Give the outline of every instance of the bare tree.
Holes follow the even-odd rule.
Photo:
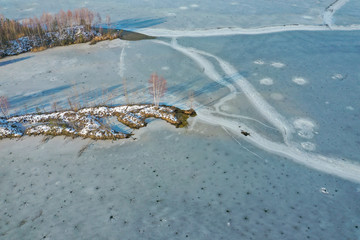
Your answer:
[[[100,24],[102,21],[101,15],[98,13],[96,13],[96,21],[95,22],[96,24]]]
[[[66,14],[67,14],[67,20],[70,27],[74,26],[73,25],[73,15],[72,11],[68,10]]]
[[[60,28],[64,28],[68,26],[68,20],[67,15],[63,10],[59,10],[61,11],[57,14],[58,16]]]
[[[9,108],[10,106],[8,102],[7,97],[4,96],[0,96],[0,105],[1,111],[5,118],[8,118],[8,114]]]
[[[188,96],[189,100],[190,109],[193,109],[194,97],[194,91],[190,90],[192,91],[190,91]]]
[[[153,73],[150,78],[149,81],[149,91],[150,93],[153,97],[154,105],[157,107],[159,107],[160,98],[163,97],[166,91],[166,87],[167,81],[162,77],[158,78],[160,77],[155,73]]]
[[[129,104],[129,99],[127,89],[127,80],[124,76],[123,79],[123,84],[124,88],[123,86],[125,98],[127,104]]]
[[[57,102],[55,100],[52,104],[52,108],[54,112],[57,112],[58,106]]]
[[[109,15],[108,14],[106,17],[106,23],[109,28],[111,21],[111,19]]]

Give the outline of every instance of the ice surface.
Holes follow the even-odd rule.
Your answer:
[[[359,117],[360,113],[359,86],[360,75],[358,1],[353,0],[325,1],[207,1],[87,1],[7,1],[1,0],[0,12],[9,17],[22,18],[48,11],[86,7],[112,17],[113,22],[144,18],[151,20],[165,18],[166,22],[140,30],[160,37],[156,40],[132,42],[118,40],[102,42],[95,45],[82,44],[51,49],[37,53],[29,53],[0,60],[0,94],[8,97],[11,115],[51,110],[54,101],[60,109],[68,109],[68,98],[85,106],[100,104],[151,103],[152,99],[148,91],[148,79],[155,71],[167,80],[168,90],[160,102],[181,107],[194,107],[199,114],[191,120],[189,129],[177,129],[156,120],[137,132],[132,140],[97,142],[58,137],[50,139],[24,137],[20,140],[1,140],[0,145],[0,187],[0,234],[3,239],[118,239],[251,239],[360,239],[360,178]]]
[[[1,195],[1,231],[4,239],[38,239],[44,237],[53,239],[74,238],[82,239],[97,238],[111,239],[121,236],[125,239],[185,239],[207,239],[211,238],[240,239],[302,239],[307,236],[328,239],[357,238],[356,225],[360,221],[358,204],[359,198],[358,185],[306,168],[259,150],[245,143],[238,144],[219,128],[210,130],[204,126],[198,126],[196,131],[187,133],[181,130],[167,129],[167,125],[158,122],[150,125],[137,141],[125,142],[92,142],[85,152],[78,158],[78,151],[89,141],[75,141],[68,139],[56,138],[43,143],[37,138],[25,138],[19,142],[7,140],[2,142]],[[326,195],[322,191],[323,187],[327,190]]]
[[[338,10],[334,16],[334,22],[339,25],[343,25],[360,24],[360,11],[359,13],[360,6],[360,2],[356,0],[349,0],[342,8]]]
[[[51,12],[57,12],[61,9],[70,9],[86,7],[93,9],[103,14],[103,19],[108,14],[113,21],[136,18],[151,17],[157,18],[162,17],[167,17],[167,22],[161,26],[174,29],[185,29],[238,26],[249,27],[269,25],[279,25],[287,23],[319,24],[322,23],[322,13],[325,8],[333,2],[333,0],[320,0],[315,3],[311,0],[297,1],[271,1],[263,0],[249,1],[245,0],[229,1],[198,1],[184,0],[180,2],[176,1],[169,1],[155,0],[121,1],[114,0],[98,1],[93,0],[83,1],[70,0],[59,2],[44,0],[33,0],[29,1],[19,0],[10,1],[6,0],[0,1],[0,12],[12,18],[18,18],[31,17],[35,15],[41,15],[44,11]]]

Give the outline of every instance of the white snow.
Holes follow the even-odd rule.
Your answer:
[[[271,65],[272,66],[276,68],[282,68],[286,65],[284,63],[278,62],[272,62]]]
[[[308,82],[305,78],[299,77],[293,77],[292,80],[293,82],[299,85],[304,85],[308,83]]]
[[[257,60],[256,60],[252,63],[259,65],[264,65],[265,63],[263,60],[259,59]]]
[[[259,81],[261,83],[259,84],[265,85],[269,85],[267,86],[273,85],[274,82],[273,79],[269,78],[264,78]]]
[[[25,130],[25,134],[33,135],[42,134],[57,134],[59,135],[67,133],[72,135],[85,137],[94,136],[98,138],[124,138],[128,135],[116,132],[107,126],[101,123],[99,119],[103,117],[118,116],[118,120],[124,124],[129,125],[136,128],[140,128],[146,126],[145,119],[149,117],[161,118],[173,124],[179,124],[179,120],[175,116],[174,111],[171,107],[161,106],[157,108],[151,105],[123,105],[125,106],[109,107],[104,106],[84,108],[77,111],[66,111],[50,113],[36,114],[27,114],[25,115],[12,117],[8,119],[1,119],[0,126],[0,137],[20,136],[24,135],[21,131],[11,125],[18,124],[28,124],[32,125]],[[33,124],[38,124],[34,126]]]
[[[314,137],[315,132],[314,129],[316,128],[316,124],[311,120],[307,118],[299,118],[293,121],[294,127],[299,131],[297,132],[299,136],[306,139],[310,139]]]

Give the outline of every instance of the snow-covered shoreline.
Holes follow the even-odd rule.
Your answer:
[[[92,40],[95,36],[102,36],[98,31],[92,30],[90,31],[86,30],[84,26],[75,26],[71,27],[65,28],[58,32],[50,32],[46,33],[44,37],[34,36],[26,36],[13,40],[9,41],[6,46],[0,47],[0,58],[3,57],[16,55],[34,50],[41,47],[45,48],[57,46],[67,45],[75,43],[79,43],[88,42]]]
[[[162,106],[156,107],[152,105],[124,105],[122,106],[110,107],[104,106],[84,108],[77,110],[71,110],[46,113],[29,114],[18,116],[14,116],[7,119],[3,118],[0,119],[0,139],[5,138],[13,138],[20,137],[24,135],[50,135],[55,136],[62,135],[74,137],[79,137],[95,139],[119,139],[128,138],[133,134],[119,132],[112,129],[100,120],[104,117],[117,117],[119,122],[133,129],[138,129],[146,126],[146,118],[160,118],[178,127],[186,126],[188,117],[196,115],[195,110],[184,110],[171,106]]]

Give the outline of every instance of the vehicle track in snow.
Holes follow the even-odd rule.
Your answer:
[[[197,106],[197,119],[210,125],[218,126],[224,128],[227,133],[231,132],[235,136],[244,140],[268,152],[291,159],[295,162],[302,164],[308,167],[358,183],[360,183],[360,165],[354,162],[308,152],[298,147],[298,143],[291,140],[294,132],[294,127],[268,103],[252,85],[229,63],[219,57],[209,53],[192,48],[183,47],[177,43],[176,39],[173,39],[171,43],[163,42],[165,41],[154,40],[154,42],[165,45],[183,54],[193,60],[207,77],[216,82],[229,89],[230,94],[220,99],[214,105],[216,110],[212,110],[207,107],[195,102],[194,106]],[[258,133],[251,127],[240,121],[244,116],[237,114],[231,114],[231,117],[238,118],[235,120],[229,119],[229,114],[225,113],[221,111],[221,105],[228,101],[233,99],[241,90],[246,96],[253,107],[257,110],[277,129],[283,134],[283,142],[276,142]],[[216,71],[214,65],[205,57],[214,58],[227,77],[221,79],[221,74]],[[251,133],[245,137],[244,132]],[[232,83],[223,79],[231,79]],[[262,122],[256,119],[253,119],[255,121]]]
[[[350,0],[336,0],[336,1],[329,5],[325,10],[323,14],[323,20],[324,24],[328,26],[328,27],[332,29],[333,25],[333,17],[336,12],[337,11],[349,1]]]

